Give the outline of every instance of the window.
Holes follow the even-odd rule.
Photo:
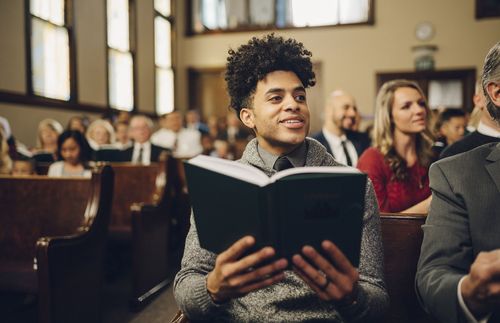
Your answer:
[[[155,17],[154,21],[155,61],[156,91],[156,111],[159,116],[174,110],[174,75],[172,63],[172,48],[171,37],[172,29],[171,6],[170,0],[154,0]]]
[[[130,41],[130,33],[129,0],[107,0],[107,35],[108,57],[108,95],[110,108],[127,111],[132,111],[134,107],[134,61]]]
[[[237,1],[229,0],[191,0],[189,13],[191,18],[188,32],[192,34],[207,33],[213,31],[238,31],[283,28],[296,28],[353,24],[364,24],[373,23],[373,0],[315,0],[313,5],[310,0],[241,0]]]
[[[29,3],[29,14],[31,33],[29,44],[31,54],[28,71],[29,77],[28,93],[50,98],[70,101],[71,95],[70,66],[70,47],[73,45],[70,37],[70,28],[66,11],[66,0],[53,0],[49,1],[39,0],[31,0]]]

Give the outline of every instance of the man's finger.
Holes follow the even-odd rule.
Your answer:
[[[233,244],[226,250],[219,255],[218,260],[223,263],[229,262],[231,261],[235,261],[241,257],[247,250],[255,244],[255,238],[251,236],[245,236]]]
[[[270,276],[274,275],[278,272],[283,271],[287,267],[288,263],[286,259],[280,259],[270,264],[256,269],[244,274],[238,276],[234,278],[233,282],[237,285],[246,285],[269,278]]]

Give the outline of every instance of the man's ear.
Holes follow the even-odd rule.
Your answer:
[[[500,106],[500,84],[495,82],[491,82],[487,85],[486,89],[489,96],[494,105],[498,107]]]
[[[244,125],[245,124],[248,128],[253,129],[254,129],[255,125],[254,120],[254,116],[253,109],[247,108],[242,108],[240,111],[240,118]]]
[[[473,102],[475,107],[479,107],[481,109],[479,110],[484,110],[485,106],[484,92],[483,94],[481,89],[481,92],[474,95],[473,98]]]

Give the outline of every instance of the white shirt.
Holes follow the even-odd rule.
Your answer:
[[[150,164],[151,148],[151,143],[152,142],[148,141],[146,142],[141,144],[136,142],[134,143],[134,147],[131,161],[134,163],[140,163],[138,164],[148,165]],[[142,147],[142,160],[139,160],[139,155],[141,147]]]
[[[59,161],[51,164],[48,170],[47,176],[50,177],[65,177],[69,176],[74,177],[79,177],[90,178],[92,175],[91,171],[87,169],[83,170],[84,171],[80,174],[69,174],[65,172],[64,167],[64,161]]]
[[[177,134],[171,130],[165,129],[161,129],[157,131],[153,134],[151,138],[151,142],[156,145],[162,147],[172,150],[175,157],[193,157],[201,153],[203,150],[201,143],[201,133],[197,130],[186,128],[182,128]],[[174,145],[176,147],[174,150]]]
[[[346,147],[348,153],[352,163],[352,167],[356,167],[358,159],[358,156],[355,148],[351,141],[347,139],[345,135],[340,136],[340,137],[333,134],[324,128],[323,127],[322,131],[329,145],[334,157],[337,162],[347,165],[347,159],[345,155],[344,150],[342,146],[342,141],[345,141]]]
[[[457,291],[457,295],[459,303],[460,306],[464,314],[465,314],[467,323],[487,323],[488,319],[490,318],[491,314],[488,315],[484,318],[480,320],[477,320],[469,310],[464,301],[461,292],[461,286],[466,276],[463,276],[460,280],[458,284]]]
[[[500,138],[500,131],[493,128],[481,122],[478,125],[477,130],[479,133],[488,136],[498,138]]]

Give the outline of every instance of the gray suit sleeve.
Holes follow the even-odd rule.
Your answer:
[[[458,302],[457,295],[457,288],[460,278],[468,273],[469,268],[473,261],[473,253],[469,231],[469,221],[466,206],[461,196],[455,194],[447,179],[461,174],[451,174],[443,170],[438,163],[430,167],[430,184],[432,192],[432,200],[426,224],[423,226],[424,236],[416,277],[416,283],[417,293],[421,302],[426,310],[443,322],[465,322],[465,318]]]

